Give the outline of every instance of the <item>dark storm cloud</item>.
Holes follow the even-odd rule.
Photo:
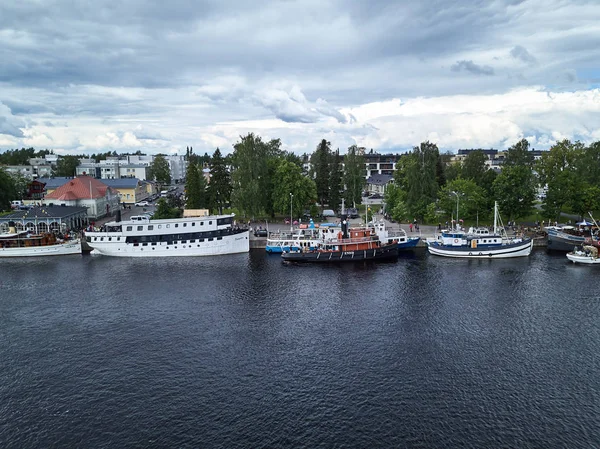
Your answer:
[[[513,58],[518,59],[524,62],[529,63],[534,63],[536,62],[536,58],[527,51],[523,46],[517,45],[512,49],[510,53]]]
[[[453,65],[451,66],[451,70],[456,72],[465,71],[478,75],[484,75],[489,76],[494,75],[494,70],[492,67],[485,65],[479,65],[470,60],[461,60],[463,61],[458,61]]]

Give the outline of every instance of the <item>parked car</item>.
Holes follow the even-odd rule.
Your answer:
[[[254,236],[257,237],[267,237],[268,235],[268,233],[266,229],[258,229],[254,232]]]
[[[380,194],[376,193],[371,195],[368,197],[371,199],[381,199],[384,197]]]
[[[143,206],[148,206],[149,204],[149,202],[145,200],[143,201],[137,202],[136,201],[135,206],[145,207]]]

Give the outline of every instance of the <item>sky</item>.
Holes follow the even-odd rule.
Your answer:
[[[0,151],[24,147],[53,150],[58,154],[90,154],[105,151],[183,154],[190,145],[196,154],[213,153],[217,147],[227,155],[242,136],[252,131],[264,140],[281,138],[283,149],[299,154],[312,153],[323,138],[343,154],[353,143],[379,153],[404,152],[424,141],[436,143],[442,152],[466,148],[507,148],[526,137],[535,149],[547,149],[562,138],[588,143],[600,140],[600,1],[567,0],[425,0],[283,0],[275,1],[215,0],[126,1],[82,0],[3,0],[0,4]]]

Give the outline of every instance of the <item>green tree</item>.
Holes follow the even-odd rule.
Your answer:
[[[476,150],[468,153],[462,164],[461,171],[461,177],[465,179],[472,179],[478,186],[483,187],[484,184],[485,174],[488,170],[485,164],[488,158],[482,150]]]
[[[196,163],[189,163],[186,172],[186,183],[185,187],[186,191],[186,209],[201,209],[206,208],[207,204],[206,185],[202,170]]]
[[[153,219],[166,219],[177,218],[181,217],[181,210],[176,207],[172,207],[169,203],[165,198],[160,198],[157,203],[157,207],[153,216]]]
[[[76,173],[76,169],[79,164],[79,157],[77,156],[68,155],[59,157],[55,168],[53,171],[53,176],[58,177],[74,177]]]
[[[170,170],[168,162],[163,154],[157,154],[154,159],[149,168],[148,179],[156,181],[161,187],[167,185],[171,185],[171,177]]]
[[[544,152],[536,167],[538,172],[541,185],[547,185],[548,189],[543,207],[544,214],[549,218],[558,221],[563,208],[571,203],[577,192],[580,187],[579,175],[576,169],[583,154],[584,146],[579,142],[572,143],[568,140],[564,140],[552,146],[548,152]]]
[[[591,185],[598,186],[600,187],[600,140],[591,144],[584,149],[580,159],[579,160],[578,169],[581,179]]]
[[[414,147],[413,150],[406,158],[403,165],[403,180],[407,194],[406,199],[406,204],[411,214],[421,220],[423,219],[426,213],[428,205],[436,200],[438,191],[438,171],[439,151],[436,145],[427,141],[422,143],[418,147]]]
[[[303,175],[301,168],[297,165],[286,160],[282,160],[277,168],[273,179],[275,187],[273,191],[273,203],[276,211],[284,215],[290,213],[290,207],[292,207],[292,215],[296,218],[302,216],[302,211],[316,201],[317,195],[315,182],[311,179]]]
[[[310,160],[312,169],[313,178],[316,185],[318,201],[322,207],[329,203],[330,189],[330,183],[331,179],[330,175],[331,151],[331,144],[327,140],[323,139],[318,145]]]
[[[234,151],[231,158],[232,172],[232,190],[231,199],[235,207],[242,212],[244,216],[253,218],[265,213],[266,195],[270,189],[267,189],[269,172],[268,161],[270,153],[268,145],[259,137],[250,132],[234,145]]]
[[[600,187],[588,183],[584,181],[582,181],[579,187],[575,192],[571,200],[571,205],[572,211],[578,214],[582,220],[588,212],[591,212],[600,209]]]
[[[505,159],[502,167],[509,166],[524,166],[529,168],[533,167],[534,161],[533,154],[529,150],[529,143],[526,139],[522,139],[514,145],[507,150]]]
[[[439,196],[438,207],[445,212],[446,216],[451,217],[455,220],[457,219],[468,220],[476,220],[485,216],[489,216],[490,211],[486,208],[488,203],[485,189],[477,185],[473,179],[468,179],[458,178],[449,182],[440,189]],[[458,218],[457,215],[457,206],[458,208]]]
[[[352,206],[356,208],[356,204],[360,204],[362,196],[362,192],[366,183],[365,176],[365,167],[364,156],[361,155],[356,145],[353,145],[348,148],[348,152],[344,158],[344,170],[343,179],[345,187],[345,200],[348,207]]]
[[[4,169],[0,167],[0,210],[11,210],[11,201],[19,199],[14,181],[14,179]]]
[[[522,165],[509,165],[503,167],[501,172],[496,178],[493,183],[494,198],[498,203],[501,212],[504,218],[512,221],[529,215],[533,209],[536,196],[536,187],[537,183],[533,173],[529,167]]]
[[[208,195],[211,209],[217,208],[219,214],[223,214],[223,208],[230,203],[232,189],[230,172],[227,168],[226,161],[222,156],[218,147],[212,157],[210,173],[211,175],[208,187]]]

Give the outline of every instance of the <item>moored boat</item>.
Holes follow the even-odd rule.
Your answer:
[[[326,226],[322,227],[314,223],[312,219],[308,225],[287,231],[270,232],[267,237],[265,249],[267,253],[280,253],[305,249],[315,250],[321,242],[325,239],[327,234],[333,232],[332,227]]]
[[[107,223],[99,231],[85,231],[86,241],[93,249],[92,254],[125,257],[165,257],[188,256],[210,256],[249,252],[249,230],[233,226],[234,214],[224,215],[208,215],[206,210],[202,215],[184,216],[185,218],[152,220],[148,217],[139,216],[134,220]]]
[[[598,257],[598,248],[594,246],[588,245],[583,245],[581,248],[577,247],[572,251],[566,254],[567,258],[574,263],[587,264],[600,264],[600,260]]]
[[[81,243],[79,239],[59,239],[55,233],[47,232],[36,234],[32,234],[27,231],[16,231],[15,226],[10,226],[8,232],[0,234],[0,257],[18,257],[41,256],[51,256],[81,254]]]
[[[498,258],[507,258],[529,256],[533,247],[533,239],[526,237],[517,236],[509,238],[505,232],[499,233],[498,228],[499,214],[496,202],[494,214],[494,229],[492,233],[486,228],[480,228],[472,229],[468,232],[459,229],[455,230],[444,230],[436,239],[428,240],[428,249],[430,254],[439,256],[459,258],[485,259]]]
[[[371,261],[396,259],[398,255],[398,246],[395,240],[389,243],[383,243],[379,238],[373,228],[369,227],[348,229],[348,223],[344,218],[340,232],[336,236],[319,242],[317,248],[283,252],[281,257],[284,262],[315,263],[331,263]]]

